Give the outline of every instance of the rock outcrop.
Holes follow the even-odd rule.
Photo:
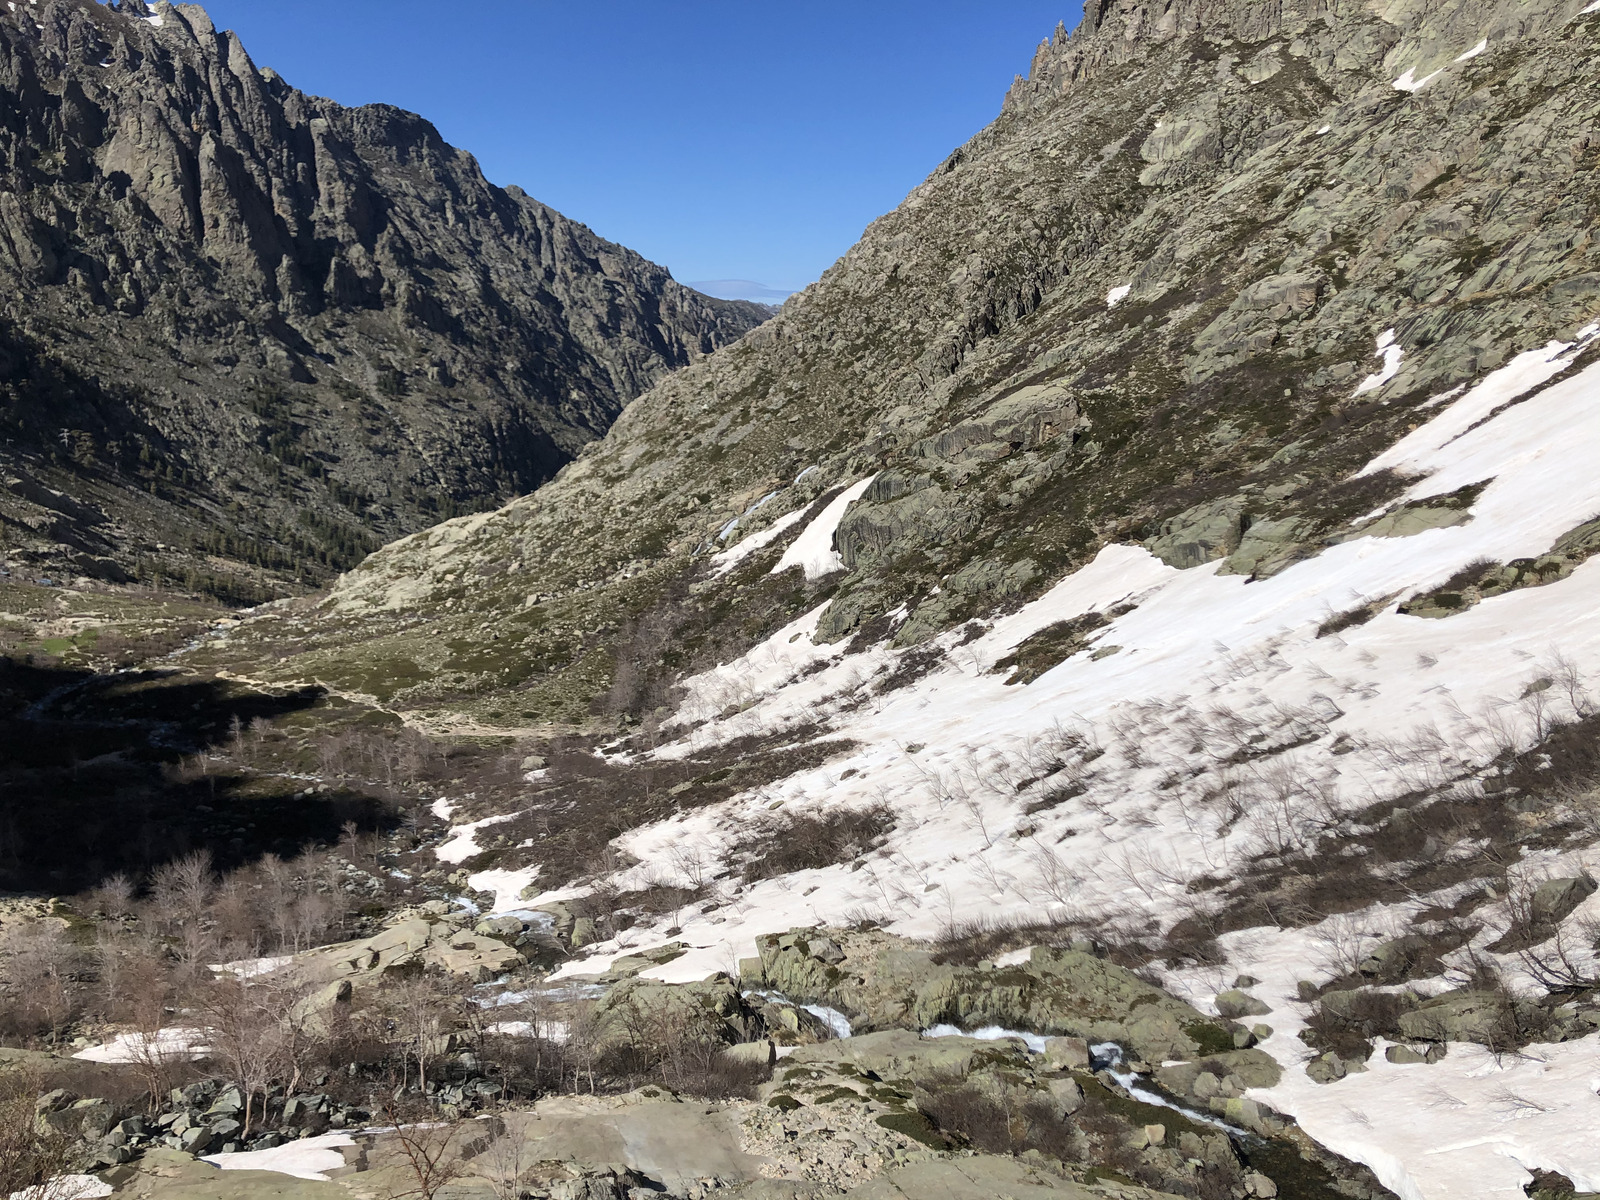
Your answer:
[[[675,283],[666,271],[512,189],[490,185],[472,157],[446,144],[426,120],[382,104],[352,109],[302,93],[253,61],[235,34],[218,30],[197,4],[44,0],[0,15],[0,504],[10,554],[101,576],[196,573],[249,594],[276,580],[316,580],[397,534],[534,489],[610,425],[625,403],[673,369],[734,340],[769,315],[763,306],[713,300]]]

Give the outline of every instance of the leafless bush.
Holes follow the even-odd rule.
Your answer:
[[[1077,1130],[1062,1114],[1060,1106],[1030,1089],[1000,1087],[992,1091],[979,1088],[960,1077],[937,1077],[924,1080],[918,1106],[940,1131],[977,1150],[993,1154],[1022,1154],[1032,1149],[1058,1157],[1076,1140]]]
[[[1600,964],[1594,950],[1600,943],[1600,923],[1591,920],[1579,923],[1577,930],[1564,926],[1557,929],[1553,937],[1542,944],[1520,950],[1518,956],[1532,979],[1551,993],[1591,990],[1600,986]]]
[[[42,1036],[54,1042],[79,1012],[81,996],[73,978],[84,966],[85,956],[54,920],[33,921],[8,929],[0,940],[0,988],[4,988],[5,1004],[0,1013],[0,1032],[23,1037]]]
[[[522,1178],[532,1163],[525,1152],[526,1140],[509,1130],[502,1119],[496,1118],[492,1121],[487,1143],[476,1157],[479,1171],[488,1182],[496,1200],[523,1200]]]
[[[89,893],[89,911],[114,920],[130,916],[137,910],[134,901],[136,890],[132,882],[125,873],[117,873],[104,880]]]
[[[866,853],[893,829],[896,819],[887,805],[876,804],[866,808],[830,810],[803,814],[781,813],[765,815],[753,822],[729,850],[729,860],[737,864],[745,881],[753,882],[805,870],[818,869],[849,861]]]
[[[71,1140],[51,1126],[36,1120],[35,1098],[43,1089],[38,1076],[25,1072],[11,1072],[0,1078],[0,1196],[14,1196],[24,1200],[66,1200],[71,1193],[62,1178],[70,1166],[72,1151]]]
[[[282,1084],[288,1094],[296,1090],[312,1042],[298,1009],[300,991],[269,980],[247,982],[223,976],[204,987],[193,1003],[195,1015],[206,1029],[212,1057],[221,1063],[246,1098],[242,1132],[248,1136],[256,1110],[255,1097],[265,1095],[274,1084]]]
[[[432,973],[418,972],[403,976],[384,990],[384,1013],[393,1027],[402,1064],[402,1089],[409,1083],[409,1064],[417,1064],[417,1090],[426,1090],[428,1064],[443,1054],[449,1032],[459,1018],[460,998],[454,981],[448,977]]]
[[[402,1182],[386,1190],[385,1200],[436,1200],[463,1172],[463,1165],[453,1146],[456,1129],[455,1124],[439,1122],[432,1110],[422,1106],[407,1106],[391,1101],[383,1110],[393,1129],[393,1137],[399,1153]]]

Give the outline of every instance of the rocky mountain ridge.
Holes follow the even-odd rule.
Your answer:
[[[6,540],[18,562],[94,575],[208,576],[245,596],[323,577],[398,533],[535,488],[607,427],[627,401],[671,370],[734,340],[770,315],[761,307],[706,298],[674,282],[667,272],[512,189],[498,188],[422,119],[380,104],[352,110],[296,91],[193,5],[44,0],[0,14],[0,270],[7,280],[0,335],[5,388]]]
[[[388,677],[407,678],[419,702],[477,691],[503,713],[502,684],[529,695],[520,712],[584,720],[610,657],[657,659],[660,645],[616,646],[611,633],[674,624],[714,662],[710,618],[663,612],[658,598],[702,577],[709,554],[875,471],[879,478],[839,528],[839,554],[849,573],[790,594],[787,582],[748,583],[740,637],[756,640],[837,589],[822,630],[837,639],[908,609],[896,641],[904,645],[1040,591],[1109,541],[1154,539],[1207,522],[1206,503],[1223,506],[1200,560],[1237,552],[1245,524],[1255,527],[1255,559],[1295,556],[1387,498],[1385,480],[1353,486],[1347,476],[1409,425],[1408,408],[1590,318],[1596,289],[1585,229],[1594,205],[1585,58],[1592,19],[1565,5],[1393,6],[1399,26],[1369,7],[1311,21],[1290,39],[1247,43],[1227,34],[1166,35],[1160,19],[1192,9],[1145,5],[1099,8],[1073,37],[1057,39],[996,123],[960,150],[826,275],[742,346],[690,368],[630,407],[610,436],[538,493],[501,511],[397,543],[340,584],[323,625],[345,650],[303,660],[317,677],[390,702]],[[522,665],[504,637],[492,656],[505,670],[448,665],[430,645],[418,659],[391,627],[424,610],[463,629],[509,616],[528,626]],[[1417,22],[1461,57],[1419,91],[1396,86],[1396,57]],[[1393,326],[1405,357],[1379,403],[1351,393],[1381,362],[1377,341]],[[1094,61],[1114,64],[1082,95],[1059,84]],[[728,604],[731,575],[690,588],[710,607]],[[1261,5],[1224,9],[1248,24]],[[1481,30],[1523,32],[1496,46]],[[585,664],[583,683],[553,664]],[[1371,45],[1367,59],[1337,47]]]

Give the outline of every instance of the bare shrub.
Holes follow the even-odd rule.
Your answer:
[[[402,1065],[402,1088],[409,1084],[409,1065],[414,1062],[417,1068],[417,1090],[426,1091],[428,1065],[443,1053],[449,1032],[459,1017],[460,997],[455,983],[450,977],[433,973],[418,972],[404,976],[386,988],[383,999],[385,1015],[393,1024]]]
[[[256,1110],[255,1097],[265,1095],[274,1084],[283,1083],[288,1093],[295,1092],[311,1042],[297,1012],[298,990],[270,981],[242,981],[224,976],[211,982],[196,999],[193,1010],[206,1029],[212,1057],[222,1064],[245,1097],[243,1136],[248,1136]]]
[[[73,977],[84,967],[85,956],[54,920],[42,920],[13,927],[0,938],[0,983],[7,1001],[0,1013],[0,1031],[15,1037],[42,1037],[56,1041],[78,1013],[80,996]]]
[[[802,814],[782,813],[764,815],[752,823],[729,851],[729,860],[737,863],[745,881],[754,882],[809,869],[818,869],[849,861],[868,852],[892,830],[895,823],[894,814],[887,804],[876,804],[869,807]]]
[[[1075,1126],[1061,1114],[1060,1105],[1030,1089],[1002,1087],[993,1090],[981,1089],[958,1076],[924,1079],[918,1107],[939,1130],[970,1147],[990,1154],[1020,1154],[1032,1150],[1060,1157],[1078,1136]]]
[[[0,1077],[0,1196],[19,1196],[24,1200],[64,1200],[69,1193],[61,1178],[69,1168],[72,1152],[71,1140],[49,1125],[36,1120],[35,1098],[42,1089],[40,1079],[24,1071]]]
[[[383,1110],[393,1130],[392,1136],[399,1152],[401,1183],[385,1190],[385,1200],[436,1200],[463,1172],[463,1165],[452,1144],[456,1130],[453,1124],[438,1122],[434,1113],[425,1107],[406,1107],[392,1101]]]

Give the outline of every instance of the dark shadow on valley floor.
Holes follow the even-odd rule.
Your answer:
[[[347,822],[364,832],[395,827],[398,818],[385,802],[354,790],[310,792],[306,780],[243,774],[204,755],[259,718],[272,720],[315,707],[323,694],[310,687],[277,695],[163,670],[97,674],[88,670],[27,664],[0,657],[0,891],[72,895],[121,871],[137,882],[163,863],[205,849],[221,869],[244,865],[270,853],[288,858],[312,846],[335,844]]]

